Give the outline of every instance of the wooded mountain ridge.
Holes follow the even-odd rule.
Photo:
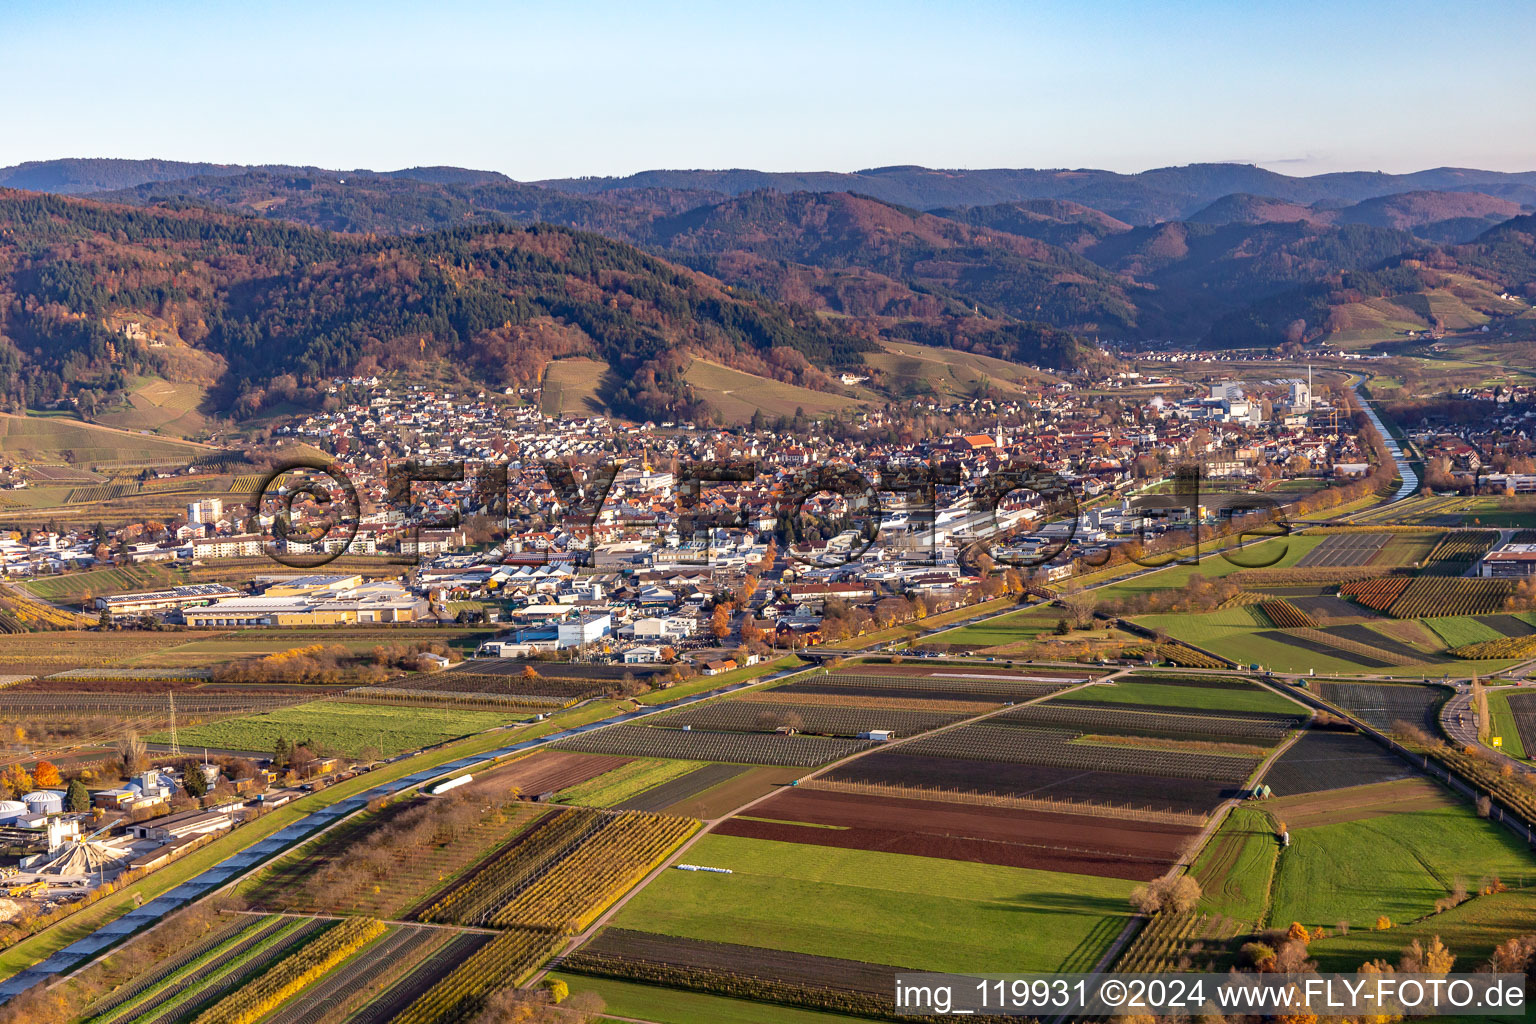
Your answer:
[[[523,183],[495,173],[443,166],[378,172],[141,161],[63,160],[0,169],[0,181],[151,209],[168,222],[258,226],[307,225],[331,252],[407,252],[433,266],[432,245],[447,244],[462,256],[462,238],[527,239],[536,224],[606,236],[607,247],[588,239],[591,283],[611,275],[598,264],[649,259],[778,324],[773,340],[721,342],[707,327],[674,322],[680,305],[666,303],[658,338],[595,342],[591,322],[573,323],[532,292],[540,282],[473,271],[479,286],[515,290],[507,301],[538,303],[573,351],[609,360],[646,399],[615,395],[623,409],[677,415],[689,402],[671,346],[818,388],[882,336],[916,339],[1067,369],[1104,359],[1086,339],[1168,341],[1182,346],[1239,347],[1315,343],[1351,329],[1370,302],[1409,323],[1439,326],[1447,301],[1478,316],[1505,315],[1501,292],[1536,298],[1529,234],[1518,228],[1536,196],[1536,172],[1516,174],[1447,168],[1404,175],[1353,173],[1297,178],[1243,165],[1196,165],[1125,175],[1101,171],[875,169],[848,174],[776,174],[748,171],[654,171],[622,178]],[[309,350],[278,342],[265,350],[296,363],[265,367],[267,374],[328,372],[370,356],[401,360],[397,342],[367,314],[356,324],[329,323]],[[510,348],[531,347],[531,361],[503,349],[493,363],[521,368],[492,379],[522,380],[554,351],[518,335]],[[494,341],[470,333],[433,350],[461,361]],[[757,365],[752,351],[799,351],[807,367]],[[209,284],[213,294],[244,295],[233,279]],[[258,230],[254,247],[288,245]],[[11,291],[24,298],[28,280],[13,277]],[[12,341],[23,342],[29,329],[7,327]],[[31,239],[32,224],[7,240]],[[217,340],[210,351],[230,359]]]

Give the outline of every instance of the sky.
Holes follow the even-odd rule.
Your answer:
[[[1246,161],[1294,175],[1353,169],[1398,172],[1448,165],[1508,170],[1536,170],[1536,3],[1499,1],[1464,6],[1413,0],[1076,2],[808,3],[478,2],[135,0],[0,0],[0,165],[62,157],[123,157],[385,169],[440,164],[499,170],[517,179],[626,174],[658,167],[846,171],[898,163],[943,167],[1096,167],[1122,171],[1206,161]]]

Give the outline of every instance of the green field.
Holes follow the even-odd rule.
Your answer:
[[[1411,922],[1433,911],[1435,901],[1448,894],[1458,876],[1474,891],[1480,878],[1496,875],[1511,887],[1536,884],[1536,860],[1513,835],[1497,825],[1478,818],[1470,807],[1457,805],[1395,814],[1294,830],[1290,846],[1280,854],[1269,924],[1284,928],[1294,921],[1333,928],[1337,921],[1348,920],[1353,928],[1371,928],[1382,914],[1399,923]]]
[[[1018,643],[1034,639],[1042,634],[1049,634],[1055,629],[1057,622],[1067,613],[1048,607],[1030,608],[937,634],[923,641],[964,646],[980,649]],[[1084,631],[1075,631],[1072,638],[1085,638],[1094,634]],[[1097,630],[1097,635],[1103,635],[1104,630]]]
[[[1502,634],[1473,616],[1454,616],[1450,617],[1428,618],[1422,620],[1444,643],[1447,648],[1455,647],[1502,638]]]
[[[568,984],[571,993],[594,992],[604,1000],[605,1015],[660,1024],[826,1024],[830,1022],[867,1020],[841,1015],[734,999],[702,993],[686,992],[612,979],[563,974],[553,974]]]
[[[1274,627],[1258,621],[1262,614],[1252,607],[1239,607],[1205,613],[1136,616],[1135,623],[1153,629],[1163,628],[1171,638],[1192,644],[1244,666],[1258,665],[1275,672],[1304,674],[1311,671],[1333,674],[1379,674],[1398,675],[1415,670],[1459,674],[1496,671],[1513,663],[1507,660],[1492,662],[1437,662],[1425,651],[1422,668],[1414,664],[1366,668],[1342,655],[1334,656],[1291,645],[1259,634]],[[1418,638],[1437,650],[1452,645],[1451,638],[1493,639],[1503,636],[1471,616],[1422,620],[1434,631]],[[1365,624],[1389,639],[1400,640],[1399,636],[1379,628],[1379,624]],[[1475,639],[1457,640],[1469,643]]]
[[[74,603],[88,595],[95,597],[121,593],[169,588],[185,581],[181,574],[157,565],[145,564],[116,568],[98,569],[62,575],[37,577],[28,581],[22,585],[33,594],[48,601]]]
[[[1262,628],[1272,628],[1255,606],[1249,605],[1196,614],[1180,613],[1139,616],[1134,619],[1137,624],[1150,629],[1165,629],[1171,637],[1201,646],[1239,634]]]
[[[1317,961],[1322,971],[1357,971],[1362,963],[1381,956],[1393,962],[1415,937],[1426,944],[1432,936],[1439,936],[1449,950],[1458,956],[1454,969],[1457,973],[1481,969],[1495,946],[1512,937],[1536,933],[1536,889],[1513,890],[1477,897],[1460,906],[1412,923],[1397,922],[1390,931],[1376,931],[1365,928],[1352,929],[1347,935],[1338,933],[1329,924],[1330,937],[1309,946],[1309,956]],[[1495,1018],[1477,1018],[1481,1021],[1491,1021]]]
[[[1204,890],[1200,908],[1205,913],[1222,915],[1242,923],[1245,928],[1256,928],[1266,916],[1279,847],[1273,824],[1269,816],[1258,808],[1238,807],[1233,810],[1193,864],[1190,870]]]
[[[1227,688],[1204,686],[1184,686],[1122,678],[1109,682],[1090,686],[1071,692],[1067,699],[1146,705],[1161,707],[1209,710],[1246,711],[1304,715],[1306,710],[1294,702],[1274,692],[1249,684],[1242,684]]]
[[[291,742],[312,741],[317,753],[335,752],[356,756],[370,748],[385,757],[475,733],[520,720],[518,716],[489,712],[380,706],[318,701],[298,706],[178,729],[181,746],[265,752],[273,750],[279,737]],[[152,742],[169,742],[167,733],[147,737]]]
[[[1491,720],[1490,729],[1490,736],[1501,737],[1501,751],[1516,758],[1528,759],[1530,755],[1525,749],[1517,728],[1514,716],[1508,701],[1508,693],[1503,691],[1490,691],[1487,695]]]
[[[860,400],[833,393],[814,390],[733,369],[695,358],[683,376],[697,396],[704,399],[730,423],[747,422],[758,410],[768,417],[793,416],[798,408],[813,417],[860,405]]]
[[[702,766],[704,762],[677,760],[637,759],[587,781],[559,792],[555,802],[595,807],[611,807],[656,786],[680,777]]]
[[[1289,568],[1325,539],[1319,535],[1297,535],[1263,540],[1252,540],[1240,550],[1204,554],[1197,565],[1179,564],[1105,586],[1095,592],[1105,599],[1109,599],[1182,587],[1196,574],[1212,579],[1221,578],[1244,569],[1259,568]]]
[[[709,835],[689,849],[689,862],[732,869],[731,875],[666,871],[626,905],[613,925],[712,941],[764,946],[804,953],[938,971],[1028,971],[1085,970],[1093,966],[1123,925],[1129,913],[1130,881],[899,855]]]

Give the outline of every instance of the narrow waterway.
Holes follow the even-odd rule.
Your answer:
[[[1419,477],[1409,464],[1398,442],[1385,425],[1371,402],[1362,389],[1363,380],[1353,385],[1354,392],[1368,418],[1384,440],[1387,449],[1402,479],[1402,483],[1388,503],[1399,501],[1413,494],[1418,490],[1420,483]]]

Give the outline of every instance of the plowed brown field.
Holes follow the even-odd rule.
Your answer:
[[[512,788],[518,789],[523,796],[529,797],[570,787],[615,769],[629,762],[629,758],[559,751],[549,751],[538,753],[477,777],[475,784],[477,791],[489,787],[488,792],[503,793]]]
[[[983,863],[1142,880],[1158,877],[1176,860],[1181,847],[1198,833],[1198,829],[1168,824],[1121,821],[1089,816],[960,805],[944,802],[788,789],[753,807],[748,818],[734,818],[715,829],[722,834],[834,847],[908,854]]]

